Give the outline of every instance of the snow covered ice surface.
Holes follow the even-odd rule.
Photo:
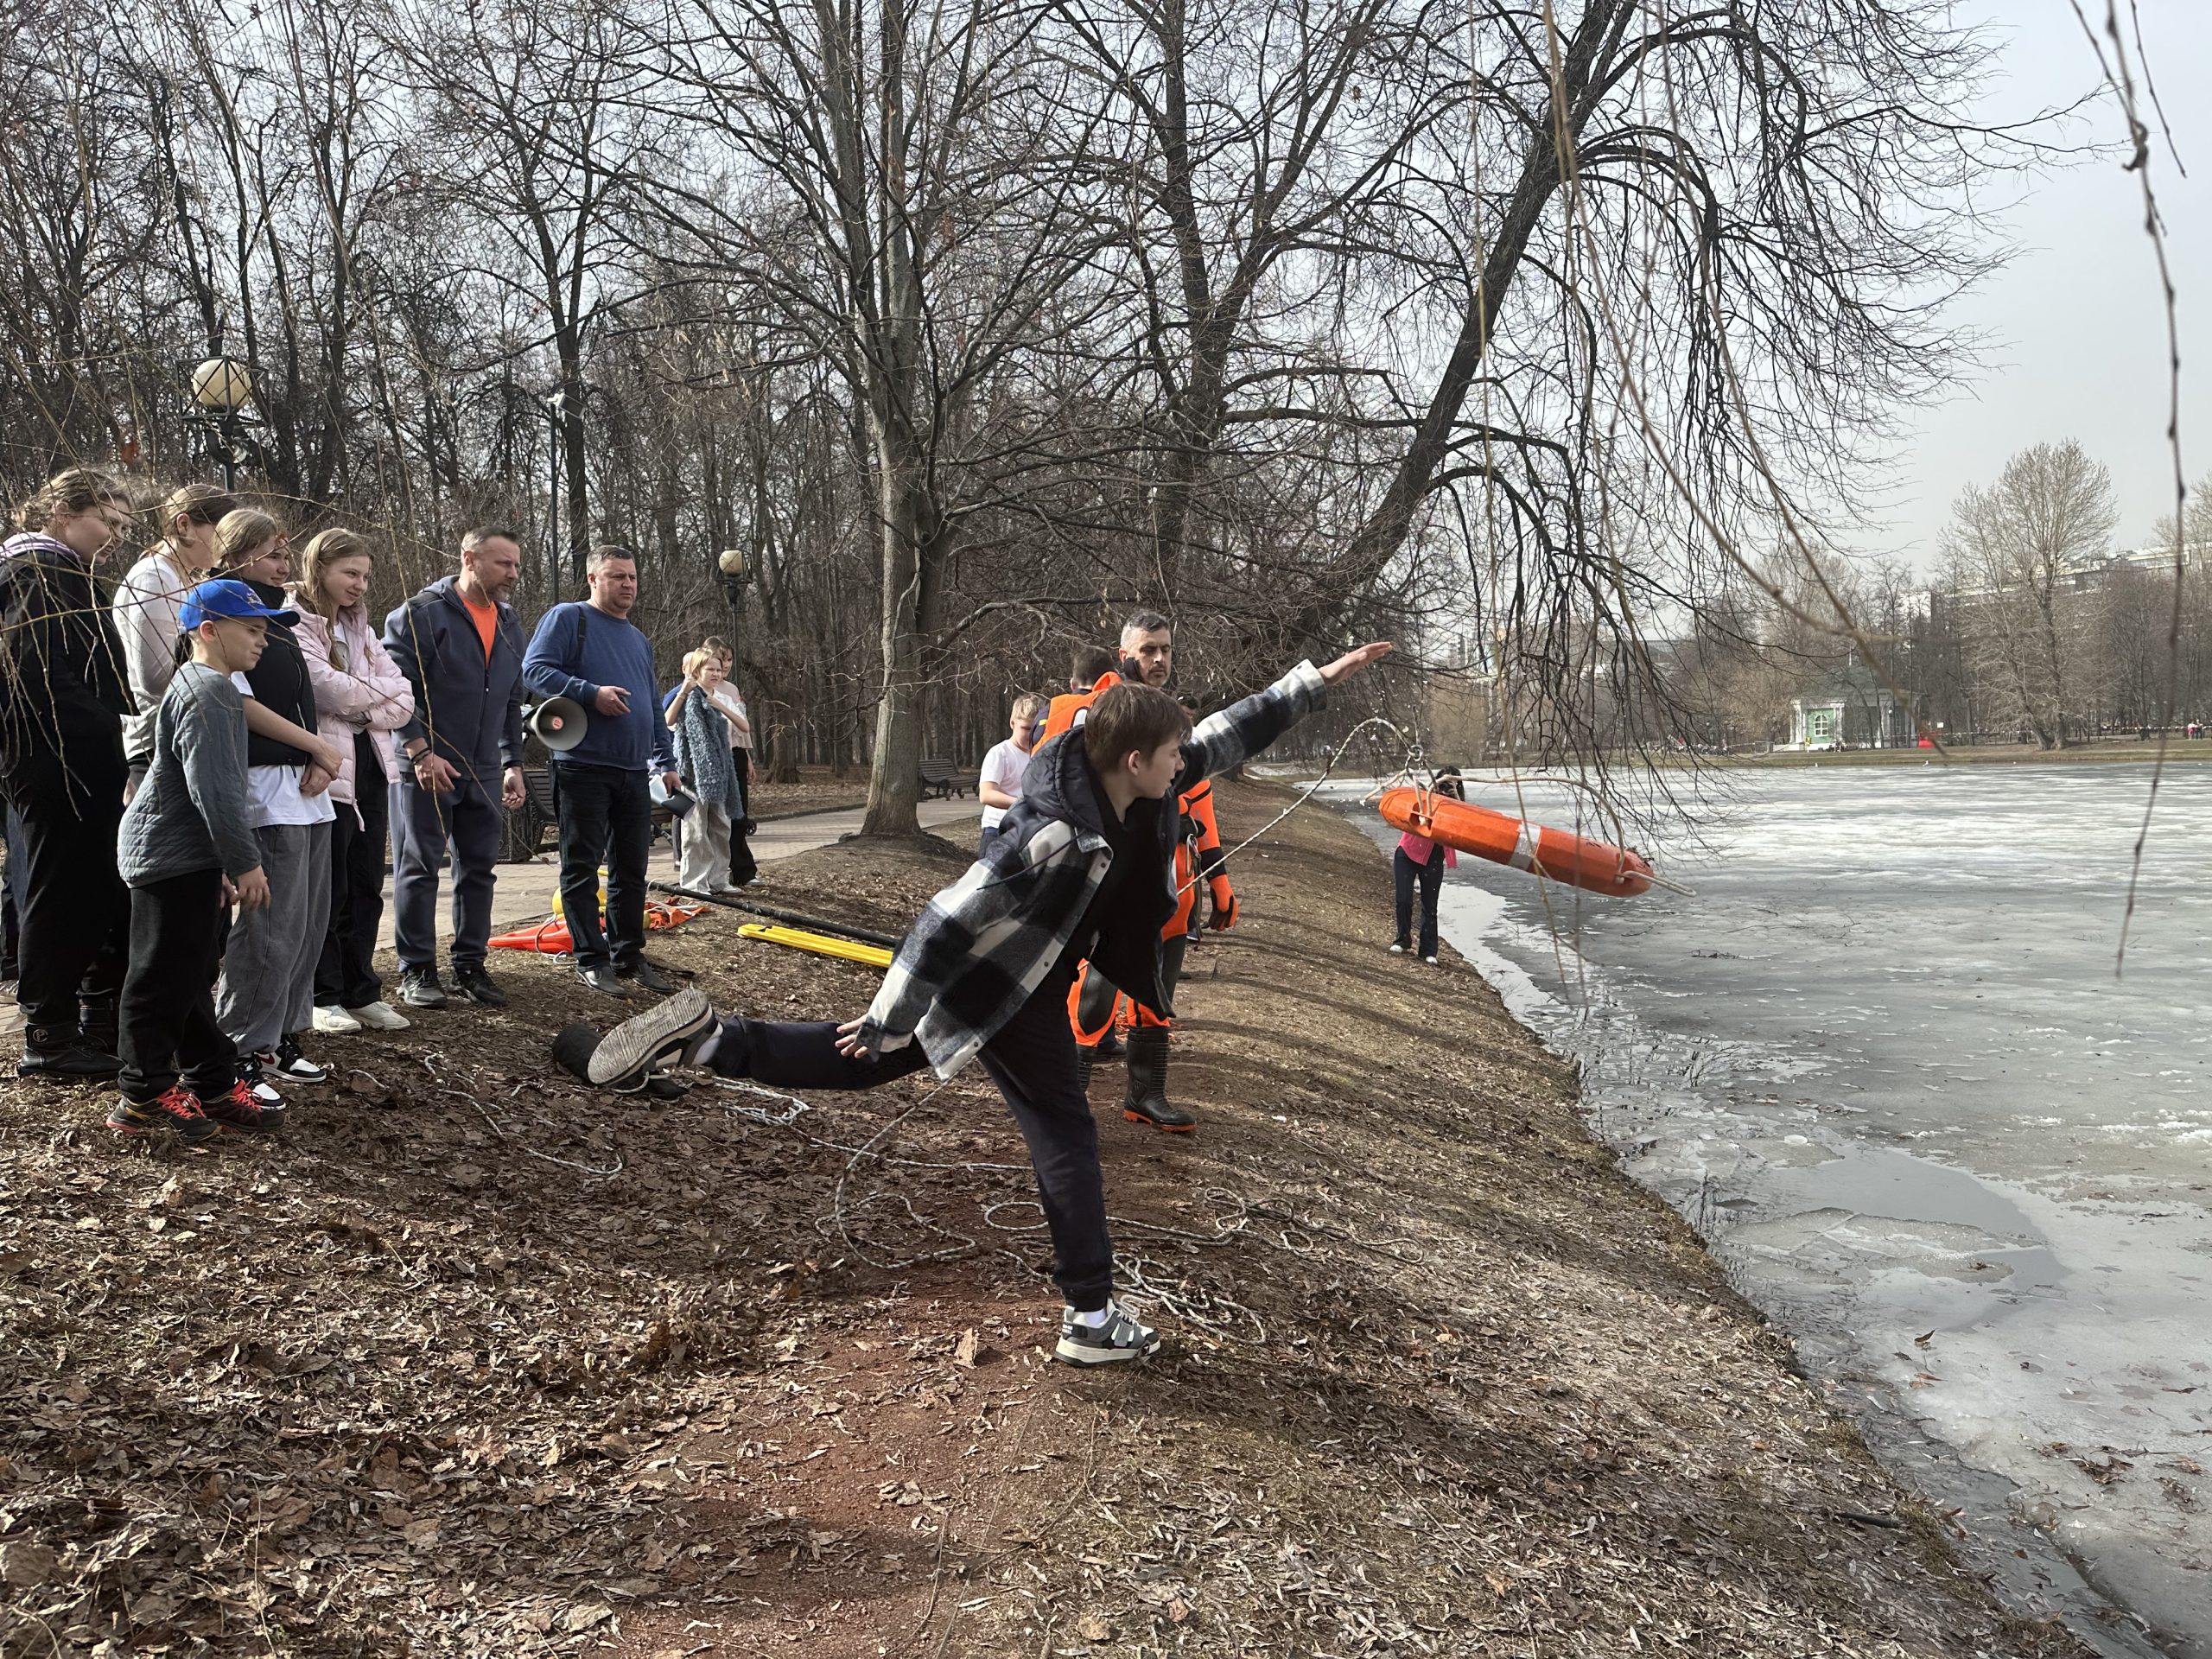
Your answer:
[[[1809,1371],[1903,1474],[1969,1530],[1974,1557],[2027,1606],[2056,1606],[2113,1653],[2148,1653],[2134,1620],[2165,1654],[2212,1659],[2212,765],[2170,766],[2146,849],[2123,978],[2113,974],[2132,850],[2150,780],[2147,768],[2098,765],[1835,767],[1731,774],[1733,798],[1646,852],[1696,896],[1657,890],[1628,902],[1576,893],[1466,856],[1446,887],[1442,929],[1549,1045],[1583,1061],[1587,1110],[1630,1172],[1700,1225],[1745,1294],[1797,1338]],[[1527,816],[1573,830],[1578,793],[1531,783]],[[1474,786],[1470,797],[1518,816],[1512,790]],[[1359,815],[1386,849],[1396,836],[1370,813]],[[2135,1618],[2101,1606],[2082,1580]]]

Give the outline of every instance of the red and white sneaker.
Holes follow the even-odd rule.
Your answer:
[[[176,1084],[154,1101],[141,1103],[122,1098],[106,1116],[106,1125],[118,1134],[134,1136],[172,1134],[185,1145],[200,1145],[219,1135],[220,1126],[206,1114],[200,1101],[193,1093]]]

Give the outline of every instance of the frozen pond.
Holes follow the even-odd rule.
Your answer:
[[[1445,890],[1444,929],[1553,1048],[1583,1060],[1587,1108],[1630,1171],[1700,1224],[1745,1293],[1797,1338],[1809,1372],[1864,1423],[1876,1447],[1967,1531],[1977,1565],[2000,1574],[2021,1602],[2058,1608],[2113,1653],[2147,1653],[2135,1621],[2165,1654],[2212,1658],[2212,766],[2170,768],[2148,849],[2123,979],[2113,969],[2129,860],[2150,774],[2135,766],[1840,767],[1733,774],[1737,797],[1703,824],[1704,849],[1681,840],[1645,849],[1696,893],[1601,899],[1465,857]],[[1531,785],[1529,817],[1574,828],[1574,793]],[[1472,798],[1514,812],[1511,791],[1475,786]]]

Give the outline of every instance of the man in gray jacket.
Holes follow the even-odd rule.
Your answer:
[[[495,873],[505,812],[522,806],[522,635],[508,598],[520,577],[520,550],[513,531],[481,526],[463,536],[461,573],[434,582],[390,613],[385,639],[385,649],[414,691],[416,716],[394,735],[402,769],[393,802],[395,945],[401,968],[401,997],[412,1007],[442,1008],[448,999],[435,965],[438,874],[450,847],[454,868],[452,958],[456,988],[473,1001],[497,1007],[506,1000],[485,970]]]

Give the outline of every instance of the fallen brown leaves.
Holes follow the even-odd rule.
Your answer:
[[[1020,1144],[981,1077],[790,1103],[708,1085],[665,1107],[590,1095],[551,1071],[543,1046],[563,1020],[610,1016],[552,963],[502,961],[512,1007],[426,1017],[403,1036],[325,1041],[339,1085],[305,1091],[283,1138],[207,1154],[117,1145],[98,1125],[99,1096],[0,1088],[0,1380],[14,1420],[0,1450],[0,1652],[346,1655],[1061,1655],[2070,1654],[2063,1637],[2004,1622],[1850,1435],[1839,1431],[1676,1219],[1628,1186],[1578,1129],[1568,1077],[1514,1028],[1473,977],[1389,963],[1381,865],[1339,823],[1302,813],[1238,869],[1248,920],[1195,953],[1174,1084],[1205,1116],[1197,1138],[1150,1135],[1106,1108],[1121,1074],[1105,1067],[1095,1089],[1126,1276],[1168,1333],[1168,1353],[1133,1376],[1072,1376],[1040,1363],[1052,1309]],[[856,1010],[870,989],[865,971],[740,942],[721,916],[655,941],[657,953],[749,1011],[773,1016]],[[959,860],[906,843],[842,847],[775,867],[775,901],[894,930]],[[1257,821],[1250,796],[1227,791],[1224,827]]]

